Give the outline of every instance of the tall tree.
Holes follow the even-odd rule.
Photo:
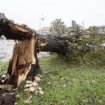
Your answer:
[[[64,34],[66,30],[66,26],[62,20],[61,19],[57,19],[51,23],[50,33],[53,35],[60,35]]]

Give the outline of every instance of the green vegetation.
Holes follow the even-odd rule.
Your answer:
[[[0,75],[1,75],[7,72],[8,62],[0,62]]]
[[[80,66],[72,65],[60,58],[58,56],[52,55],[53,56],[42,58],[40,60],[40,64],[42,69],[44,73],[44,76],[41,82],[40,81],[40,86],[43,88],[44,94],[43,96],[35,96],[34,94],[23,92],[23,87],[22,83],[21,86],[17,93],[18,96],[19,94],[19,98],[17,100],[18,105],[26,105],[28,104],[24,104],[24,100],[28,100],[31,95],[33,96],[32,99],[32,103],[28,105],[105,105],[105,68],[96,68],[85,66]],[[7,66],[4,66],[8,64],[6,63],[0,63],[0,70],[5,70]]]
[[[74,24],[77,26],[73,27],[67,27],[64,22],[60,19],[56,19],[56,20],[52,22],[50,31],[51,35],[61,36],[63,38],[67,38],[66,43],[67,47],[68,45],[68,50],[66,54],[65,58],[67,61],[81,65],[85,64],[86,65],[91,66],[89,65],[96,66],[100,66],[100,67],[104,66],[105,62],[105,46],[102,45],[105,44],[105,35],[103,35],[99,34],[96,27],[95,26],[91,27],[90,27],[87,29],[85,29],[81,26],[77,24]],[[61,56],[60,53],[59,56]]]
[[[100,44],[104,43],[105,37],[105,36],[97,36],[93,34],[94,35],[86,36],[81,36],[81,41],[79,41],[75,43],[75,41],[73,44],[73,42],[69,44],[70,48],[69,52],[65,58],[67,58],[69,62],[70,62],[70,61],[74,63],[83,64],[97,66],[104,66],[105,62],[105,47]]]

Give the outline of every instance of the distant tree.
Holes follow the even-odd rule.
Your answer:
[[[66,31],[66,26],[62,20],[61,19],[57,19],[51,23],[50,33],[53,35],[60,35],[65,33]]]
[[[87,30],[92,34],[97,34],[97,27],[95,26],[90,26]]]

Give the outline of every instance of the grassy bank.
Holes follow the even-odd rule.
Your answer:
[[[8,66],[8,62],[0,62],[0,75],[1,75],[5,73],[6,73]]]
[[[83,66],[79,66],[71,65],[61,59],[57,58],[54,56],[50,57],[40,58],[40,64],[44,74],[44,76],[41,82],[40,83],[41,87],[43,88],[44,94],[43,96],[36,96],[32,94],[30,93],[23,92],[21,87],[18,93],[19,97],[20,96],[18,100],[17,101],[18,105],[26,105],[23,100],[26,100],[32,95],[32,103],[28,105],[105,105],[105,69],[103,68],[98,68],[98,69],[90,67]]]

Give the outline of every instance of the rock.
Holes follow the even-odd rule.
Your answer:
[[[15,102],[15,105],[19,104],[16,102]]]
[[[37,89],[35,92],[35,95],[43,95],[44,93],[42,90],[38,91]]]
[[[34,92],[35,91],[35,87],[30,87],[29,90],[30,92]]]
[[[6,76],[7,75],[2,75],[2,78],[5,78]]]
[[[29,88],[25,89],[24,88],[24,92],[28,92],[29,90]]]
[[[13,95],[10,93],[4,93],[6,94],[2,94],[3,102],[1,105],[14,105],[16,101],[16,99],[15,95]]]
[[[35,76],[35,80],[38,82],[41,81],[41,77],[37,76]]]
[[[36,90],[35,93],[35,95],[38,95],[38,90]]]
[[[32,87],[32,84],[27,84],[23,87],[25,88]]]
[[[2,79],[1,82],[4,83],[5,81],[5,79]]]
[[[44,77],[40,74],[35,75],[41,78]]]
[[[41,90],[40,92],[39,90],[39,94],[42,95],[45,93]]]
[[[38,86],[38,84],[35,80],[32,84],[32,86],[35,86],[33,87]]]
[[[39,85],[37,88],[38,91],[42,91],[42,89]]]
[[[20,95],[17,94],[16,97],[17,102],[20,98]]]
[[[32,84],[32,81],[27,80],[26,83],[27,84]]]
[[[20,96],[21,95],[16,95],[16,98],[19,98]]]

